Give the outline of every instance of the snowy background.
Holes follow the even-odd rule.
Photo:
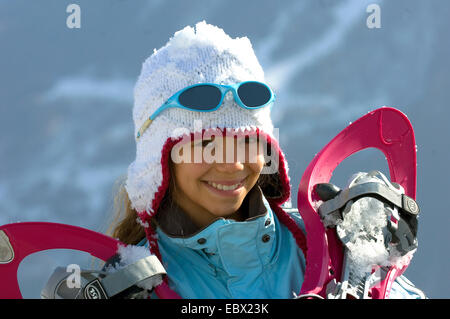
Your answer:
[[[295,203],[298,184],[303,172],[316,153],[345,126],[371,110],[384,105],[396,107],[406,113],[414,126],[418,148],[418,200],[422,210],[419,227],[419,249],[405,275],[432,298],[450,298],[448,211],[446,201],[448,195],[450,152],[449,108],[450,2],[443,0],[399,0],[395,1],[333,0],[184,1],[78,0],[3,1],[0,7],[0,225],[20,221],[48,221],[66,223],[101,231],[107,228],[111,212],[113,183],[127,168],[135,155],[132,118],[132,91],[143,61],[157,48],[163,46],[176,31],[203,20],[221,27],[232,37],[248,36],[265,71],[268,83],[274,87],[278,99],[273,111],[274,125],[280,129],[280,143],[288,159]],[[33,255],[24,261],[19,270],[20,283],[25,297],[36,298],[54,267],[88,257],[53,251]],[[339,167],[333,180],[342,186],[350,175],[359,170],[388,169],[379,151],[365,151],[350,158]],[[373,2],[381,6],[381,29],[368,29],[366,7]],[[68,29],[66,8],[71,2],[81,6],[81,29]]]

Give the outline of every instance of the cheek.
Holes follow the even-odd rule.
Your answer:
[[[199,182],[202,176],[206,173],[209,168],[207,165],[201,163],[195,164],[197,163],[181,163],[179,164],[175,164],[174,171],[175,176],[176,184],[181,190],[185,191],[193,187],[193,185]]]
[[[254,160],[247,164],[248,167],[253,174],[260,174],[263,168],[265,163],[265,159],[263,154],[260,154],[254,158]]]

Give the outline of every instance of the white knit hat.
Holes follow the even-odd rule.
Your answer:
[[[135,127],[135,136],[149,116],[163,104],[172,95],[183,88],[198,83],[233,84],[249,80],[264,82],[264,73],[255,55],[248,37],[231,39],[222,29],[202,21],[196,24],[195,29],[189,26],[175,33],[165,46],[155,51],[143,64],[141,73],[135,86],[133,116]],[[137,149],[135,161],[129,167],[125,186],[132,206],[139,214],[142,220],[147,219],[155,214],[168,186],[169,172],[167,166],[168,155],[174,144],[183,134],[182,127],[193,133],[199,129],[195,127],[195,120],[201,121],[203,130],[219,128],[245,131],[257,131],[261,133],[274,144],[279,155],[279,168],[278,177],[283,188],[283,193],[277,204],[285,202],[290,197],[290,187],[287,172],[287,164],[276,140],[273,135],[273,125],[270,117],[271,105],[259,109],[249,110],[239,107],[229,93],[220,108],[212,112],[199,112],[176,108],[166,109],[157,116],[149,127],[136,142]]]

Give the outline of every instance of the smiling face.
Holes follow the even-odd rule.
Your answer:
[[[200,227],[208,225],[218,217],[240,219],[238,210],[248,193],[256,183],[264,166],[264,155],[256,137],[220,137],[214,136],[209,139],[194,141],[187,145],[190,147],[191,160],[174,163],[173,168],[175,183],[173,199],[192,219]],[[202,150],[201,160],[193,161],[195,150]],[[230,157],[230,150],[234,156]],[[181,154],[187,150],[185,147]]]

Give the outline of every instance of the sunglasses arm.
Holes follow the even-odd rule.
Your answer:
[[[141,137],[151,124],[155,117],[159,115],[159,113],[166,109],[171,107],[171,103],[168,101],[167,101],[155,111],[143,124],[140,128],[136,137],[137,141]]]
[[[159,113],[160,113],[166,109],[172,107],[172,105],[171,101],[167,101],[157,109],[149,118],[151,121],[155,120],[153,119],[159,115]]]

